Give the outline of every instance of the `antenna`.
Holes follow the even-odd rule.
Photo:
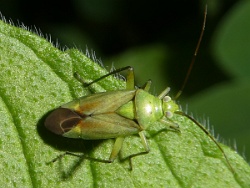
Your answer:
[[[206,4],[204,12],[204,16],[202,28],[198,42],[196,46],[196,48],[192,58],[191,63],[188,70],[185,78],[180,90],[178,92],[174,98],[175,101],[182,93],[186,85],[191,72],[197,56],[199,50],[200,44],[202,40],[205,29],[206,20],[207,12],[207,6]]]
[[[175,101],[182,93],[186,85],[191,72],[197,56],[202,39],[205,29],[206,20],[207,12],[207,6],[206,4],[204,14],[204,18],[201,33],[198,42],[196,46],[196,48],[192,58],[191,63],[188,70],[185,78],[180,90],[178,92],[174,98]],[[222,153],[230,169],[234,174],[235,172],[229,161],[227,156],[222,148],[213,136],[197,121],[193,118],[187,114],[181,111],[176,111],[175,113],[186,117],[196,124],[216,145]]]

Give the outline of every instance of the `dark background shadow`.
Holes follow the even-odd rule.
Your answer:
[[[26,26],[30,27],[34,26],[42,31],[43,34],[50,34],[54,42],[58,41],[61,47],[65,46],[72,47],[76,46],[85,51],[86,45],[90,49],[94,50],[98,58],[105,60],[134,47],[153,44],[158,44],[167,45],[171,51],[170,64],[163,67],[161,73],[152,73],[152,75],[157,74],[162,74],[175,92],[180,88],[186,73],[199,36],[203,18],[203,14],[206,1],[158,1],[154,2],[136,1],[124,1],[108,0],[104,1],[90,0],[75,0],[66,2],[58,1],[49,1],[13,0],[9,1],[5,0],[1,2],[0,12],[8,19],[12,19],[15,24],[18,20]],[[189,96],[214,84],[230,78],[217,67],[210,55],[208,43],[214,30],[224,15],[236,2],[232,0],[225,0],[208,4],[207,26],[197,61],[201,63],[195,66],[188,83],[188,87],[183,94]],[[209,79],[204,78],[204,70],[212,75]],[[138,78],[143,70],[136,70]],[[119,62],[115,62],[115,66],[119,68]],[[150,78],[144,78],[145,81]]]

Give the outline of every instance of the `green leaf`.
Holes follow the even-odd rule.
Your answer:
[[[128,187],[229,187],[250,187],[250,169],[247,163],[237,153],[225,146],[222,146],[236,174],[232,173],[221,152],[206,134],[201,131],[196,125],[186,118],[176,115],[173,120],[181,126],[181,133],[171,132],[158,132],[162,125],[154,123],[148,132],[148,139],[151,150],[149,154],[134,158],[132,171],[128,170],[128,161],[117,160],[111,164],[105,164],[86,160],[72,156],[66,156],[53,163],[48,163],[65,151],[87,154],[96,158],[107,159],[113,146],[113,140],[97,141],[88,141],[59,137],[46,130],[44,126],[44,120],[49,112],[62,104],[80,96],[89,94],[73,76],[74,71],[78,71],[85,80],[93,80],[108,72],[76,49],[61,51],[44,39],[22,28],[17,28],[0,21],[0,127],[1,131],[0,142],[0,166],[1,170],[0,183],[6,187]],[[129,136],[125,140],[120,159],[143,150],[139,136]],[[110,90],[124,89],[125,83],[112,77],[109,77],[95,85],[94,91],[98,92]]]
[[[249,20],[250,14],[250,1],[239,1],[238,4],[231,9],[219,25],[217,32],[215,33],[213,49],[215,56],[220,64],[222,68],[235,77],[249,77],[250,65],[249,61],[250,57],[249,49],[250,39],[250,24]]]

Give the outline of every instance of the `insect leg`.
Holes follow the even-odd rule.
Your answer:
[[[170,91],[170,87],[167,87],[165,90],[160,93],[158,97],[159,99],[163,99],[169,92]]]
[[[134,71],[132,67],[131,66],[128,70],[127,78],[126,83],[126,89],[131,90],[133,90],[135,85],[134,80]]]
[[[74,73],[74,75],[78,81],[82,83],[84,87],[87,87],[93,84],[94,83],[95,83],[109,76],[123,71],[126,70],[133,69],[129,66],[125,66],[127,67],[123,67],[115,70],[111,72],[96,79],[89,83],[84,82],[83,80],[77,72]]]
[[[144,133],[144,132],[140,131],[142,132],[139,132],[139,135],[140,137],[144,148],[147,153],[150,151],[149,145],[148,145],[146,137]]]
[[[132,67],[128,68],[127,80],[126,85],[126,89],[131,90],[135,89],[135,84],[134,71]],[[144,89],[142,90],[149,91],[151,84],[152,83],[151,80],[148,80],[142,88]]]
[[[143,90],[148,92],[151,86],[152,81],[150,80],[148,80],[142,88],[143,88]]]
[[[116,138],[112,151],[110,155],[109,161],[112,162],[114,161],[121,149],[124,139],[124,137],[120,137]]]
[[[174,131],[181,132],[179,128],[179,125],[174,122],[170,119],[164,118],[165,119],[161,119],[160,122],[164,124],[166,127],[165,131],[166,130],[170,130]]]
[[[129,158],[130,166],[130,170],[132,170],[132,158],[138,156],[148,154],[150,150],[145,134],[141,131],[142,132],[139,132],[140,137],[144,148],[146,150],[144,151],[139,153],[133,154],[125,158]]]

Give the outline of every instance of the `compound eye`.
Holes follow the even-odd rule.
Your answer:
[[[166,95],[163,99],[164,102],[168,102],[171,101],[171,97],[167,96]]]
[[[165,114],[166,117],[168,118],[172,118],[173,117],[173,113],[171,111],[167,111]]]

